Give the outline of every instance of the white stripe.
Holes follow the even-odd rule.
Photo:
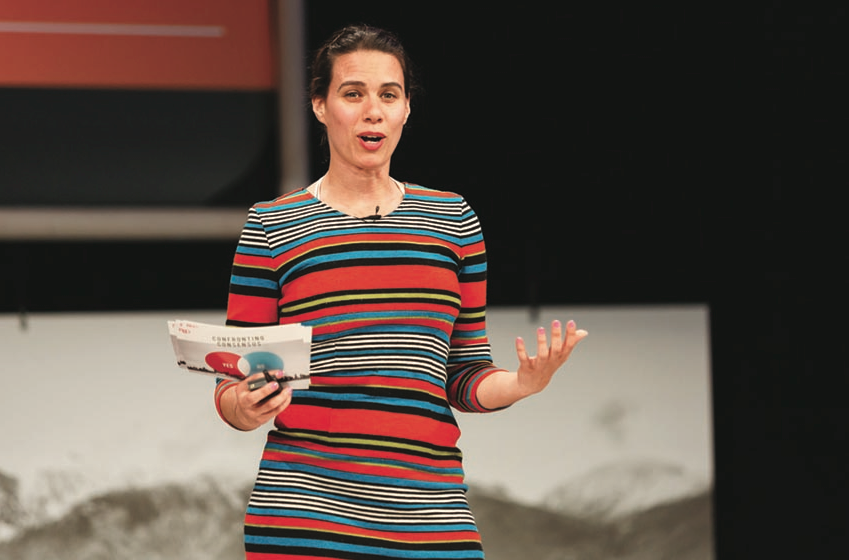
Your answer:
[[[309,511],[324,514],[335,514],[348,519],[355,519],[372,522],[390,522],[400,524],[418,525],[424,523],[443,523],[447,524],[460,523],[474,523],[474,518],[468,509],[462,508],[440,512],[423,510],[398,510],[390,514],[384,509],[364,510],[348,502],[330,503],[312,498],[301,500],[257,500],[252,498],[249,506],[263,508],[281,508],[296,509],[300,511]]]
[[[372,492],[368,492],[360,490],[347,490],[330,487],[313,481],[307,482],[294,482],[284,485],[288,488],[299,488],[315,492],[321,492],[330,493],[340,496],[352,497],[359,499],[367,499],[386,502],[392,504],[414,504],[425,505],[420,502],[420,496],[411,496],[409,499],[402,496],[392,494]],[[456,504],[462,507],[466,505],[466,503],[461,496],[447,496],[443,497],[429,497],[427,504],[430,507],[437,504]],[[257,490],[253,493],[259,500],[264,496],[278,495],[274,492],[265,492]],[[269,483],[263,478],[261,484],[275,486]]]
[[[148,36],[219,38],[225,35],[225,28],[221,26],[199,25],[158,25],[82,22],[78,23],[60,22],[30,22],[0,21],[0,33],[70,34],[79,35]]]
[[[446,507],[444,508],[436,507],[432,504],[420,504],[416,507],[393,508],[393,504],[399,506],[416,504],[412,502],[388,502],[386,506],[380,505],[375,506],[359,504],[345,499],[336,499],[319,496],[285,492],[265,492],[255,491],[250,502],[255,505],[264,505],[276,507],[284,507],[288,505],[302,509],[312,509],[324,511],[330,508],[338,508],[339,511],[347,513],[353,511],[362,515],[373,515],[388,518],[400,518],[426,516],[430,518],[438,518],[453,519],[469,511],[465,504],[456,504],[455,508]]]
[[[278,471],[267,469],[261,469],[257,478],[260,483],[274,485],[282,485],[293,482],[307,484],[315,488],[342,494],[349,490],[360,496],[370,496],[403,499],[407,498],[418,501],[431,502],[447,499],[463,501],[464,492],[461,488],[443,489],[431,489],[395,488],[376,485],[364,482],[351,482],[340,480],[333,480],[313,474],[290,471]]]

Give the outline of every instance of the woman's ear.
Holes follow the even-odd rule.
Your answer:
[[[406,97],[405,99],[406,105],[406,111],[404,121],[403,125],[404,124],[406,124],[411,112],[411,101],[410,97]]]
[[[320,97],[314,97],[312,100],[312,108],[317,120],[323,124],[326,124],[324,120],[325,106],[325,99]]]

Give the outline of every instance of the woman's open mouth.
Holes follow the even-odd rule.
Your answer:
[[[374,151],[379,149],[383,144],[384,139],[385,141],[385,136],[381,135],[369,134],[358,135],[358,137],[361,141],[361,144],[365,149]]]

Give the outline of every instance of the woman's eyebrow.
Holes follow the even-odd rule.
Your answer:
[[[353,80],[349,80],[341,83],[337,88],[337,92],[343,88],[349,86],[366,87],[365,82]],[[396,82],[386,82],[379,87],[383,88],[387,88],[394,87],[403,90],[403,86]]]

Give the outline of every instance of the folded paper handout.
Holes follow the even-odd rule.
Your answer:
[[[235,327],[214,325],[186,320],[168,321],[169,332],[178,366],[186,370],[218,377],[240,380],[256,373],[268,371],[282,370],[286,373],[279,381],[295,389],[308,389],[310,382],[310,353],[312,333],[311,327],[297,324],[256,327]]]

